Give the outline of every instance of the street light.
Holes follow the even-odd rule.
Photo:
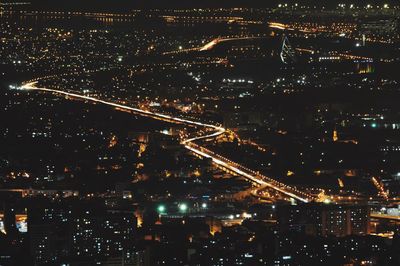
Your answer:
[[[182,212],[186,212],[188,208],[187,204],[183,203],[180,203],[182,204],[178,204],[180,205],[178,206],[180,211]]]
[[[164,213],[166,209],[167,208],[163,205],[159,205],[157,208],[157,211],[160,213]]]

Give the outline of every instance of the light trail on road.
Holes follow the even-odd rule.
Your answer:
[[[116,103],[84,95],[53,89],[36,87],[37,82],[31,82],[22,85],[20,88],[24,90],[33,90],[53,93],[103,104],[122,109],[131,111],[141,115],[147,116],[164,121],[181,124],[185,124],[193,126],[197,126],[212,129],[213,133],[182,140],[182,143],[186,149],[202,157],[212,159],[213,163],[231,171],[261,186],[266,186],[294,199],[298,200],[305,203],[310,201],[317,200],[314,196],[301,192],[296,189],[278,182],[272,179],[267,181],[265,176],[258,174],[254,171],[229,160],[204,148],[194,143],[195,141],[218,137],[220,135],[225,133],[226,129],[220,126],[189,120],[160,113],[153,112]]]
[[[205,51],[213,49],[216,45],[222,42],[225,42],[239,40],[251,40],[260,39],[264,39],[265,37],[247,36],[244,36],[242,37],[221,38],[218,38],[214,39],[203,46],[196,49],[199,51]]]
[[[301,197],[293,193],[289,192],[261,179],[258,176],[250,174],[244,171],[243,171],[236,167],[231,165],[231,164],[210,155],[204,152],[203,152],[199,149],[194,148],[188,145],[185,145],[186,148],[191,151],[197,154],[206,158],[211,158],[213,162],[214,163],[218,165],[226,168],[258,184],[258,185],[265,186],[269,187],[281,193],[303,202],[309,202],[309,199]]]
[[[68,96],[82,99],[94,102],[96,102],[115,107],[132,111],[141,114],[154,117],[163,120],[174,121],[178,123],[182,123],[186,124],[212,128],[216,130],[221,134],[225,132],[224,128],[210,124],[184,119],[163,114],[159,113],[152,112],[141,109],[128,106],[108,101],[103,100],[89,96],[73,93],[63,91],[54,89],[44,88],[35,87],[36,82],[32,82],[21,86],[22,89],[29,90],[33,90],[44,91]]]

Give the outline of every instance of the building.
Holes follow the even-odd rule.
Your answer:
[[[53,263],[57,260],[56,241],[56,229],[54,225],[49,224],[47,225],[33,225],[29,227],[30,233],[30,244],[31,256],[35,258],[36,262],[41,263]]]
[[[366,235],[369,231],[369,227],[370,211],[367,205],[357,205],[353,206],[349,205],[313,204],[308,204],[306,205],[283,205],[278,207],[277,214],[277,218],[280,229],[284,231],[294,231],[303,232],[310,235],[326,236],[329,235],[341,236],[352,235]]]

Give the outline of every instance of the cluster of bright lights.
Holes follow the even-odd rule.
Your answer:
[[[179,211],[185,213],[183,212],[187,212],[189,208],[188,204],[184,203],[179,203],[178,206]],[[160,214],[165,214],[167,210],[166,206],[163,204],[161,204],[157,206],[157,212]],[[207,204],[208,203],[202,203],[201,206],[204,210],[205,209],[208,207]]]
[[[23,90],[23,88],[19,86],[13,85],[9,85],[9,89],[12,90]]]

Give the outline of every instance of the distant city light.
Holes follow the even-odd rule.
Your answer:
[[[245,212],[243,214],[242,212],[242,217],[245,218],[252,218],[252,215]]]

